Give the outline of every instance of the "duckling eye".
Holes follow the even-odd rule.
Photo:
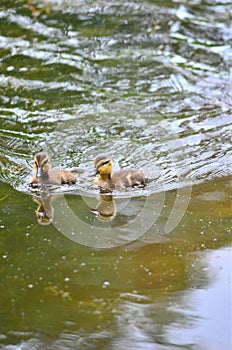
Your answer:
[[[106,161],[101,163],[100,166],[102,166],[107,164],[111,161],[108,160]]]

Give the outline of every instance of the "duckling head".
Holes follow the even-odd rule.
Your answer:
[[[94,166],[96,171],[96,175],[98,174],[103,177],[110,177],[111,174],[113,170],[113,162],[111,157],[106,155],[99,155],[95,160]]]
[[[50,158],[46,153],[42,152],[38,153],[37,153],[34,158],[35,162],[34,164],[34,168],[36,172],[36,177],[48,177],[48,172],[51,166],[51,163]]]

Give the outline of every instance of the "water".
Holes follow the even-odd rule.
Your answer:
[[[231,4],[225,1],[129,1],[54,1],[32,2],[28,1],[1,1],[0,12],[1,101],[0,105],[1,125],[0,185],[1,227],[0,250],[1,265],[0,348],[15,349],[230,349],[232,345],[231,334],[231,196],[232,190],[231,167],[232,163],[231,144],[232,127],[231,106],[231,59],[232,55]],[[95,157],[101,153],[110,153],[117,168],[131,166],[144,169],[150,180],[146,189],[102,194],[93,184],[92,172]],[[71,169],[78,174],[79,180],[75,186],[33,188],[29,186],[33,170],[33,155],[42,149],[50,153],[54,165]]]

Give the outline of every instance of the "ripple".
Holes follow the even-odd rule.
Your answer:
[[[0,47],[3,53],[1,60],[3,69],[0,77],[2,85],[1,132],[2,141],[1,172],[0,178],[19,190],[26,189],[25,180],[30,176],[33,154],[42,149],[50,152],[55,164],[70,168],[80,168],[90,171],[96,155],[106,151],[115,159],[116,168],[129,166],[144,168],[151,180],[147,193],[156,192],[159,188],[166,189],[180,187],[231,174],[231,77],[231,50],[229,30],[229,12],[232,4],[205,4],[204,8],[197,3],[187,4],[172,3],[159,6],[150,3],[124,2],[111,3],[103,1],[99,4],[92,2],[59,2],[47,1],[45,6],[38,7],[36,15],[27,6],[18,4],[14,9],[6,8],[0,12],[0,17],[5,24],[4,30],[1,34]],[[84,186],[93,190],[87,180],[80,183],[80,188],[84,191]]]

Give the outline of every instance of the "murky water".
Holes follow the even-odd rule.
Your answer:
[[[181,349],[228,350],[232,347],[231,331],[231,285],[232,147],[232,80],[231,76],[232,58],[232,4],[225,1],[67,1],[1,1],[0,12],[1,101],[0,105],[1,129],[0,181],[1,187],[0,290],[0,349]],[[93,184],[92,171],[95,157],[101,153],[112,154],[116,168],[131,166],[144,169],[150,180],[147,188],[109,194],[101,193]],[[33,155],[40,150],[45,150],[51,155],[54,165],[71,169],[78,174],[79,180],[75,186],[31,188],[29,184],[33,171]]]

